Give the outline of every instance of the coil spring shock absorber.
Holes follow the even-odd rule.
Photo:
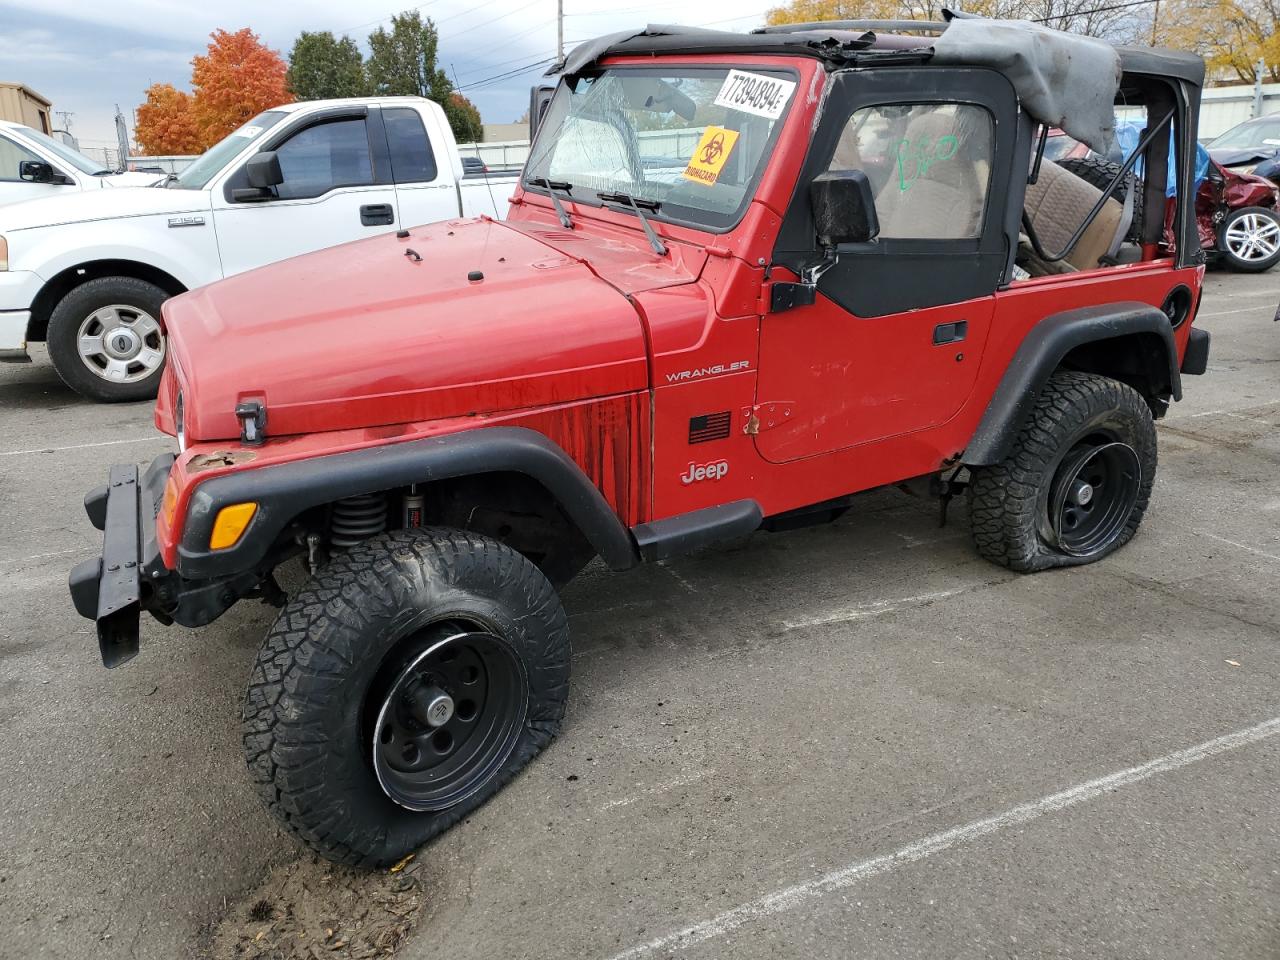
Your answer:
[[[346,498],[333,504],[330,523],[330,544],[336,548],[349,548],[384,531],[387,523],[387,502],[384,494],[376,493]]]

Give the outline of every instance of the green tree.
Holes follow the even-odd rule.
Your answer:
[[[330,31],[316,32],[303,31],[293,45],[287,79],[290,88],[299,100],[312,100],[364,96],[368,91],[363,56],[353,40],[345,36],[338,41]]]
[[[450,96],[447,102],[443,105],[456,139],[461,143],[477,143],[483,140],[484,133],[480,113],[473,103],[455,90]]]
[[[468,111],[452,103],[453,86],[444,70],[437,66],[439,34],[431,18],[424,19],[414,9],[392,17],[390,32],[380,27],[369,36],[370,56],[366,64],[367,75],[372,91],[380,95],[416,95],[432,99],[443,106],[456,138],[465,143],[472,135]]]

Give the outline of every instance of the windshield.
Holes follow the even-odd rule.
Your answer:
[[[1280,149],[1280,116],[1243,123],[1234,127],[1213,140],[1209,145],[1212,149],[1229,148],[1236,149],[1259,148],[1274,152]]]
[[[248,146],[259,140],[275,125],[288,114],[284,111],[268,111],[259,115],[221,140],[202,155],[194,163],[168,182],[169,186],[185,189],[203,189],[226,164]]]
[[[556,91],[540,128],[525,170],[526,185],[540,178],[570,185],[557,191],[578,202],[599,205],[598,193],[623,194],[660,205],[649,216],[721,231],[737,223],[751,198],[765,159],[796,86],[794,75],[780,70],[750,71],[726,68],[632,68],[627,66],[569,78]]]
[[[83,173],[91,175],[104,175],[112,172],[100,163],[93,160],[67,145],[35,129],[28,128],[21,131],[21,135],[32,141],[37,143],[64,161]]]

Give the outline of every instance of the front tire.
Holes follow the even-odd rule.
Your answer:
[[[122,402],[152,399],[156,396],[166,357],[167,342],[161,324],[161,307],[170,294],[155,285],[133,277],[112,276],[89,280],[67,293],[52,312],[46,336],[50,358],[62,381],[82,396],[99,402]]]
[[[1105,376],[1061,370],[1050,378],[1008,456],[998,465],[973,468],[969,492],[971,530],[976,549],[986,559],[1019,572],[1030,572],[1097,561],[1130,541],[1141,522],[1150,498],[1157,466],[1157,440],[1151,409],[1135,389]]]
[[[1231,269],[1240,272],[1264,272],[1280,261],[1280,216],[1273,210],[1261,207],[1246,207],[1229,212],[1217,229],[1218,250],[1223,262]]]
[[[336,555],[283,609],[260,650],[245,697],[243,739],[250,772],[273,814],[315,852],[337,863],[371,867],[395,862],[470,813],[500,789],[554,738],[564,714],[571,663],[566,616],[551,584],[528,559],[494,540],[461,531],[433,528],[385,533]]]

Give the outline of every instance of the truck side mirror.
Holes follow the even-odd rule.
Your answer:
[[[823,246],[833,248],[841,244],[868,242],[876,237],[880,230],[871,184],[862,170],[829,171],[814,178],[810,187],[810,202],[817,235]]]
[[[19,176],[21,180],[35,183],[48,184],[67,182],[66,178],[60,174],[56,174],[52,166],[47,162],[36,160],[26,160],[19,163]]]
[[[273,151],[262,151],[249,159],[245,167],[249,184],[252,187],[264,190],[285,182],[277,153]]]

